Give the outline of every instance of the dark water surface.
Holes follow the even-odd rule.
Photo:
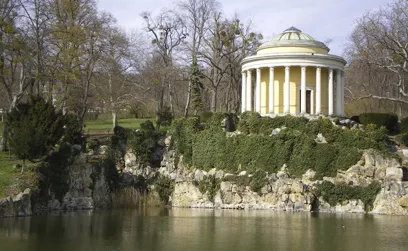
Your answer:
[[[86,211],[48,216],[40,216],[0,219],[0,251],[21,250],[56,251],[71,250],[75,251],[88,250],[144,250],[148,251],[165,250],[189,251],[194,250],[206,251],[211,250],[352,250],[408,250],[408,217],[353,214],[326,214],[294,213],[263,211],[205,210],[193,209],[168,209],[148,208],[149,209],[127,210],[99,211],[94,212]]]

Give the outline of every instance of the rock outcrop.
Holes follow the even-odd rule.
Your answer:
[[[8,217],[23,216],[27,216],[32,215],[31,200],[31,193],[30,189],[26,189],[25,191],[21,193],[14,197],[8,197],[0,200],[0,217]]]
[[[177,161],[174,151],[170,150],[164,152],[160,169],[151,169],[137,165],[132,165],[136,158],[131,154],[125,159],[127,171],[138,175],[151,176],[156,172],[168,177],[175,182],[174,191],[170,199],[171,205],[175,207],[245,209],[266,209],[286,211],[307,211],[338,212],[365,213],[365,205],[361,200],[355,199],[344,201],[335,205],[329,205],[323,198],[314,194],[316,185],[322,182],[315,179],[315,174],[314,170],[309,170],[300,178],[292,178],[286,171],[285,164],[278,173],[267,174],[267,181],[261,189],[255,193],[248,184],[240,182],[252,176],[246,172],[235,174],[226,173],[221,170],[214,169],[207,171],[187,167],[183,164],[182,157]],[[339,171],[336,177],[325,177],[324,179],[335,184],[344,183],[354,186],[360,186],[364,187],[375,181],[381,182],[381,189],[374,202],[372,213],[408,215],[408,196],[406,192],[408,182],[402,181],[403,175],[403,170],[400,163],[396,159],[384,157],[373,150],[368,150],[363,153],[360,161],[345,171]],[[212,177],[217,182],[217,191],[199,191],[200,182],[204,182],[208,177]],[[323,138],[318,141],[324,143]]]
[[[80,153],[76,158],[72,165],[69,168],[69,191],[66,193],[60,206],[62,208],[53,208],[57,209],[75,210],[80,209],[89,209],[105,207],[109,206],[110,202],[110,194],[108,185],[106,181],[104,166],[101,161],[93,163],[89,163],[87,160],[88,156],[84,153]],[[52,201],[50,202],[58,204]]]

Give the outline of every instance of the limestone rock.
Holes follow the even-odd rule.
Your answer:
[[[136,161],[137,159],[135,154],[131,152],[127,152],[124,157],[125,165],[126,167],[130,167],[136,165]]]
[[[314,170],[310,169],[309,169],[305,172],[306,173],[302,175],[302,180],[305,180],[310,181],[315,179],[316,172]]]
[[[28,188],[23,192],[12,198],[10,197],[5,198],[0,200],[0,217],[7,217],[24,216],[28,216],[32,214],[31,199],[31,190]]]
[[[210,201],[209,203],[207,196],[203,195],[196,186],[195,186],[190,182],[181,182],[175,184],[174,192],[173,193],[171,202],[172,206],[177,207],[197,207],[197,204],[204,204],[211,203]]]
[[[403,172],[401,168],[393,167],[388,167],[390,168],[386,168],[386,172],[385,176],[387,180],[390,180],[401,181],[403,177]]]
[[[315,140],[316,143],[324,144],[328,143],[327,142],[324,136],[320,133],[318,134],[317,135],[317,136]]]
[[[202,181],[204,179],[205,175],[203,171],[198,169],[195,171],[194,178],[194,180],[197,181]]]

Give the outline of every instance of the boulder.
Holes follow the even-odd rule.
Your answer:
[[[24,216],[28,216],[32,214],[31,199],[31,190],[28,188],[21,193],[12,198],[10,197],[5,198],[0,200],[0,217],[9,217]]]
[[[401,168],[393,167],[388,167],[390,168],[386,168],[385,177],[388,180],[401,181],[403,177],[403,172]]]
[[[315,179],[316,172],[313,170],[312,169],[308,169],[305,173],[305,174],[302,175],[302,180],[310,181]]]

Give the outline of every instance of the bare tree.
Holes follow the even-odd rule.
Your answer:
[[[224,104],[228,103],[230,98],[228,92],[234,90],[237,101],[239,103],[239,86],[240,72],[235,69],[239,69],[241,60],[253,51],[258,44],[262,36],[250,31],[250,25],[246,26],[236,17],[230,20],[222,18],[222,13],[215,13],[213,17],[212,24],[209,35],[205,40],[205,46],[200,52],[200,61],[207,65],[208,70],[205,75],[209,83],[209,91],[211,94],[211,102],[210,107],[211,111],[216,111],[218,103],[220,99],[219,94],[221,88],[226,90]],[[231,108],[227,106],[227,111]],[[237,111],[239,109],[233,109]],[[239,106],[239,104],[234,106]]]
[[[167,94],[171,113],[174,114],[173,99],[173,94],[174,90],[173,87],[174,81],[171,76],[173,72],[174,64],[174,53],[177,48],[187,38],[187,30],[183,19],[179,15],[172,11],[164,11],[154,18],[153,19],[149,13],[141,13],[146,23],[147,32],[150,33],[153,38],[152,43],[157,48],[156,53],[161,59],[163,65],[159,82],[161,87],[159,96],[157,114],[163,109],[165,93],[167,87]]]
[[[193,107],[195,115],[200,106],[201,108],[201,97],[200,93],[203,85],[201,80],[203,76],[197,61],[198,53],[201,49],[204,38],[210,27],[208,22],[218,7],[219,3],[214,0],[186,0],[178,4],[183,14],[189,35],[187,46],[189,57],[190,71],[189,76],[187,96],[184,112],[184,116],[187,117],[189,110],[192,97],[193,99]]]
[[[350,64],[349,72],[355,72],[349,76],[348,92],[349,96],[352,100],[360,100],[367,99],[383,101],[389,103],[398,104],[400,117],[402,114],[402,105],[408,105],[407,79],[408,69],[408,2],[404,0],[397,0],[375,12],[369,12],[360,19],[351,36],[350,46],[347,51]]]

